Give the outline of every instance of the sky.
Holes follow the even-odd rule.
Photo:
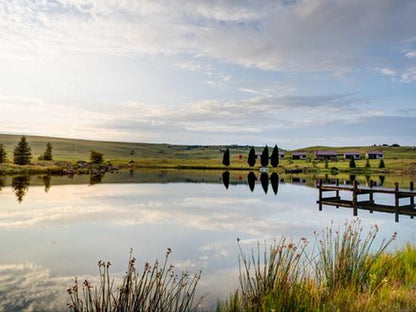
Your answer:
[[[0,133],[35,135],[118,141],[181,144],[210,144],[275,145],[290,149],[316,145],[342,146],[384,144],[416,145],[416,1],[408,0],[165,0],[0,0]]]

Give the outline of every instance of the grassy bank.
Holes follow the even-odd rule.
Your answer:
[[[60,173],[64,170],[72,170],[73,163],[89,161],[90,150],[94,150],[104,154],[105,161],[122,168],[198,169],[211,170],[225,169],[221,163],[223,150],[229,147],[231,164],[227,170],[258,170],[260,167],[259,160],[254,168],[249,167],[246,160],[250,147],[234,145],[228,146],[218,146],[155,144],[95,141],[32,136],[27,136],[27,140],[32,150],[33,159],[31,164],[26,166],[14,166],[11,161],[13,154],[13,150],[21,136],[0,134],[0,143],[4,146],[8,156],[8,161],[0,166],[0,174],[35,173]],[[404,174],[416,172],[416,149],[412,147],[373,146],[349,147],[329,147],[317,146],[300,149],[307,152],[307,160],[290,160],[292,151],[287,151],[285,159],[281,160],[279,168],[273,169],[279,172],[294,170],[305,172],[332,172],[335,168],[340,172],[365,173],[397,173]],[[357,168],[353,169],[349,168],[349,161],[339,157],[337,161],[317,161],[312,158],[314,150],[336,150],[340,155],[346,151],[360,151],[363,156],[368,150],[380,150],[384,152],[385,158],[385,168],[378,168],[380,160],[370,160],[370,168],[366,168],[366,159],[356,161]],[[51,143],[53,148],[53,161],[39,161],[37,157],[44,153],[47,141]],[[260,153],[263,147],[257,147],[256,151]]]
[[[378,226],[374,226],[365,234],[359,221],[355,220],[340,229],[331,227],[316,235],[312,244],[305,237],[295,243],[282,238],[268,246],[260,247],[248,253],[240,247],[239,265],[239,288],[229,296],[228,300],[219,303],[216,310],[220,312],[243,311],[302,311],[306,312],[339,311],[416,311],[416,248],[410,244],[395,252],[387,252],[387,247],[395,239],[396,233],[375,247]],[[160,266],[157,261],[151,270],[147,263],[142,272],[137,272],[134,267],[134,261],[130,258],[127,272],[121,287],[114,288],[109,275],[108,266],[99,261],[101,283],[95,286],[85,280],[83,286],[76,284],[68,290],[71,300],[70,307],[72,311],[83,311],[80,307],[86,308],[85,311],[98,311],[97,307],[107,307],[99,311],[119,311],[118,307],[124,306],[123,311],[148,311],[149,305],[154,303],[183,302],[184,298],[190,302],[183,305],[179,304],[173,309],[155,308],[150,311],[196,311],[198,301],[194,298],[199,279],[199,273],[194,276],[173,274],[173,266],[167,265],[167,256],[164,263]],[[159,300],[147,300],[154,297]]]

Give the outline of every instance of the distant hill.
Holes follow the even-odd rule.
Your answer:
[[[230,150],[233,163],[235,163],[236,156],[242,155],[243,157],[239,162],[243,164],[251,146],[230,145],[226,146],[220,145],[183,145],[161,144],[139,143],[100,141],[61,138],[27,135],[27,140],[31,147],[34,160],[45,151],[47,142],[51,143],[53,147],[53,155],[55,160],[71,161],[72,162],[80,160],[89,160],[90,151],[93,150],[103,153],[106,160],[111,160],[123,162],[136,161],[149,159],[153,164],[156,159],[160,162],[176,160],[175,164],[188,163],[183,160],[194,160],[196,164],[201,159],[205,164],[216,165],[221,164],[222,153],[227,146]],[[412,147],[368,146],[332,147],[322,146],[314,146],[298,149],[296,151],[306,151],[312,154],[316,150],[334,150],[341,154],[346,151],[359,151],[364,154],[367,150],[382,150],[385,154],[385,158],[396,159],[394,158],[416,159],[416,149]],[[12,158],[14,148],[20,139],[21,135],[16,135],[0,134],[0,144],[4,145],[8,154],[8,159]],[[260,153],[264,147],[256,147],[256,151]],[[273,146],[269,146],[270,154]]]
[[[55,160],[75,161],[82,160],[88,160],[90,151],[93,150],[103,153],[105,159],[125,161],[147,158],[153,159],[157,158],[176,159],[217,159],[222,157],[222,151],[226,146],[208,146],[159,144],[99,141],[72,139],[27,135],[26,137],[28,142],[31,147],[34,158],[36,158],[44,152],[48,141],[53,145],[53,156]],[[21,135],[16,135],[0,134],[0,144],[4,144],[9,159],[12,158],[14,148],[20,139]],[[234,153],[248,153],[249,146],[230,145],[230,149]]]

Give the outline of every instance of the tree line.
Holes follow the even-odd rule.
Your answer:
[[[267,167],[269,164],[269,160],[272,167],[277,167],[279,164],[279,151],[277,145],[275,145],[272,151],[272,153],[269,158],[269,150],[267,145],[266,145],[263,150],[260,157],[260,162],[262,167]],[[257,159],[257,157],[256,152],[254,147],[251,147],[251,148],[248,154],[247,161],[247,162],[250,167],[254,167],[256,163]],[[230,165],[230,152],[228,148],[224,151],[222,163],[225,167]]]
[[[30,145],[29,145],[25,136],[23,135],[18,143],[14,148],[13,155],[13,163],[19,165],[29,165],[32,159],[32,154]],[[53,160],[52,150],[52,146],[50,142],[48,142],[44,153],[37,158],[40,160],[44,160],[49,161]],[[0,163],[5,163],[7,160],[7,153],[3,145],[4,144],[0,144]]]
[[[21,136],[19,143],[14,147],[13,154],[13,163],[19,165],[29,165],[32,159],[32,155],[31,148],[25,136]],[[45,152],[38,157],[39,160],[49,161],[53,161],[53,148],[51,143],[47,141]],[[91,150],[90,155],[90,159],[92,163],[101,164],[103,161],[103,154],[95,151]],[[7,162],[7,153],[3,144],[0,144],[0,164]]]

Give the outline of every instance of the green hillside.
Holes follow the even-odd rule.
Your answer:
[[[28,172],[40,172],[52,167],[56,169],[63,168],[63,162],[72,163],[79,161],[89,161],[90,150],[94,150],[104,154],[104,161],[112,161],[112,164],[124,167],[159,168],[217,169],[224,168],[221,163],[223,152],[227,146],[230,150],[231,170],[244,170],[249,169],[246,158],[250,147],[234,145],[228,146],[211,145],[207,146],[197,145],[181,145],[137,143],[82,140],[35,136],[26,136],[28,142],[31,147],[33,157],[31,167],[24,170]],[[292,169],[307,171],[329,171],[335,167],[341,171],[350,171],[349,161],[343,160],[342,153],[346,151],[360,151],[364,159],[365,152],[373,150],[380,150],[384,152],[386,168],[381,171],[386,172],[396,172],[412,173],[416,172],[416,149],[412,147],[369,146],[336,147],[315,146],[298,149],[308,153],[307,160],[290,160],[291,152],[287,151],[285,159],[281,160],[278,170],[282,171]],[[17,173],[23,170],[20,166],[12,164],[13,150],[20,139],[20,135],[10,135],[0,134],[0,144],[4,144],[8,157],[8,163],[0,165],[0,172],[7,173]],[[314,150],[335,150],[339,156],[337,161],[324,162],[314,160],[313,155]],[[44,153],[48,141],[53,145],[53,162],[39,161],[38,156]],[[362,171],[366,164],[366,159],[357,160],[357,168],[351,171]],[[370,160],[371,171],[376,171],[380,160]],[[257,154],[261,152],[264,147],[256,147]],[[258,160],[254,169],[261,167]]]

